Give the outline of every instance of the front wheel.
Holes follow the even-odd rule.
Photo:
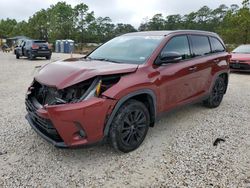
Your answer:
[[[145,138],[148,130],[149,128],[150,121],[150,117],[149,112],[145,105],[141,102],[136,100],[130,100],[125,103],[125,104],[121,106],[113,120],[112,124],[111,125],[109,136],[109,140],[111,144],[116,150],[121,151],[126,153],[134,150],[138,148],[141,144]]]
[[[50,60],[51,59],[51,55],[45,57],[47,58],[45,59]]]
[[[29,51],[28,56],[29,60],[33,60],[34,58],[33,54],[30,52]]]
[[[203,101],[204,106],[208,107],[209,108],[215,108],[219,106],[223,98],[226,88],[225,80],[221,77],[218,77],[216,80],[212,89],[212,91],[207,99]]]

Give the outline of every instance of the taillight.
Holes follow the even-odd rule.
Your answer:
[[[52,49],[52,47],[48,42],[46,43],[49,49]]]
[[[35,44],[33,44],[32,47],[32,49],[39,49],[39,46]]]

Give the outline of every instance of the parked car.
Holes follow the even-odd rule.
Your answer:
[[[11,50],[11,48],[6,44],[5,43],[2,47],[2,51],[5,52],[10,52]]]
[[[21,44],[23,43],[24,39],[20,39],[22,40],[18,40],[16,45],[14,47],[14,51],[13,51],[16,56],[16,52],[18,48],[21,48]]]
[[[84,58],[72,59],[51,63],[43,67],[35,77],[33,82],[29,88],[26,97],[26,105],[28,113],[26,117],[29,123],[37,133],[57,147],[74,147],[92,144],[102,141],[108,140],[115,149],[124,152],[129,152],[139,147],[145,138],[149,128],[154,126],[156,119],[164,113],[179,106],[198,101],[202,101],[206,107],[215,108],[219,106],[227,89],[229,72],[229,63],[230,55],[226,52],[224,44],[217,34],[203,31],[187,31],[158,31],[129,33],[115,38],[102,45]]]
[[[232,51],[232,56],[230,62],[230,69],[233,71],[239,71],[246,72],[250,72],[250,46],[249,44],[247,45],[241,45]]]
[[[21,44],[15,48],[16,59],[17,58],[18,60],[21,56],[25,56],[32,60],[33,59],[37,57],[45,57],[46,59],[50,59],[52,54],[52,50],[51,50],[49,45],[46,41],[42,40],[23,40]]]

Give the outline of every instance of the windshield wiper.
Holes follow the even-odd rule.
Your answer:
[[[106,58],[95,58],[87,57],[87,59],[91,60],[104,61],[116,63],[121,63],[121,62],[114,60],[113,60]]]

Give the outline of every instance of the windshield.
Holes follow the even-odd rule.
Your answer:
[[[141,64],[145,62],[156,48],[162,40],[164,38],[161,36],[121,36],[113,39],[104,44],[98,48],[86,58],[101,60],[111,61],[119,63],[124,63]]]
[[[242,45],[238,47],[231,52],[235,53],[250,53],[250,45]]]

